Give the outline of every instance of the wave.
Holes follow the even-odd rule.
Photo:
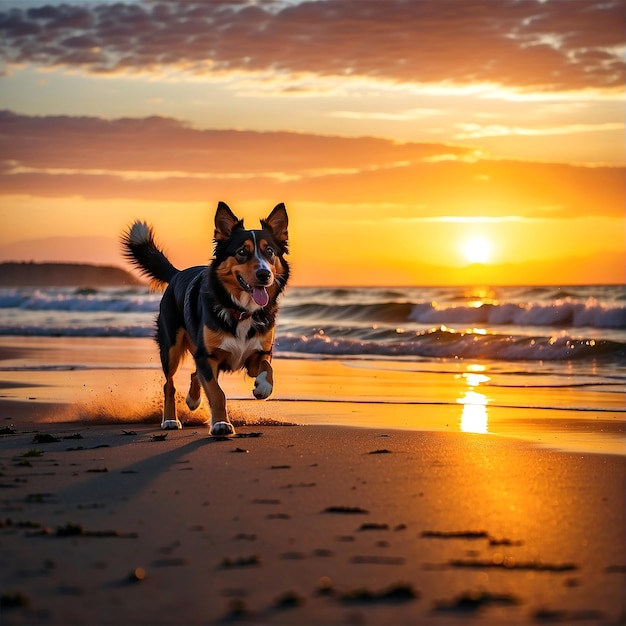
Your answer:
[[[291,320],[313,320],[321,322],[345,320],[347,322],[393,323],[400,324],[411,322],[428,326],[436,324],[495,326],[540,326],[564,328],[571,327],[580,327],[626,329],[626,306],[609,306],[592,299],[585,302],[578,302],[568,299],[548,304],[522,304],[514,303],[471,305],[444,307],[432,302],[417,303],[389,302],[370,304],[337,304],[305,303],[283,308],[283,314]]]
[[[561,289],[553,287],[506,287],[479,297],[459,288],[406,289],[304,288],[291,290],[282,303],[277,332],[276,353],[345,358],[451,358],[547,361],[578,359],[616,359],[622,364],[626,359],[626,309],[621,298],[622,288],[588,287]],[[71,290],[59,288],[25,289],[0,289],[0,335],[90,337],[152,337],[161,295],[143,288]]]
[[[515,303],[497,304],[484,304],[478,307],[466,306],[439,308],[436,304],[428,303],[415,305],[408,318],[416,322],[429,324],[436,323],[455,323],[494,326],[514,325],[519,326],[580,327],[626,329],[626,307],[618,306],[607,306],[592,299],[584,303],[566,300],[550,304],[519,304]]]
[[[18,309],[26,311],[98,312],[125,313],[157,313],[161,294],[148,294],[135,291],[129,292],[100,292],[95,290],[87,292],[80,290],[69,292],[46,290],[38,290],[29,293],[18,290],[4,290],[0,295],[0,309]]]
[[[405,339],[403,334],[387,330],[371,330],[364,339],[352,329],[335,334],[319,331],[302,334],[287,333],[277,335],[274,352],[279,355],[295,354],[307,356],[378,358],[382,357],[479,359],[511,361],[544,361],[590,359],[609,359],[624,362],[626,358],[626,343],[608,340],[576,339],[564,333],[552,337],[538,336],[534,337],[470,332],[455,332],[444,327],[413,334]],[[154,325],[72,326],[46,328],[24,325],[18,328],[11,326],[0,326],[0,335],[87,337],[154,337]]]
[[[325,304],[315,302],[301,304],[294,306],[286,306],[281,309],[281,316],[291,320],[319,322],[338,321],[344,321],[348,323],[360,322],[381,323],[406,323],[410,318],[414,305],[410,303],[398,302],[369,303],[363,304]]]
[[[374,298],[360,292],[357,298],[351,290],[320,290],[320,296],[298,302],[299,298],[287,299],[282,306],[281,317],[291,322],[314,322],[318,324],[329,322],[384,324],[416,324],[428,327],[441,324],[482,326],[488,328],[492,326],[536,326],[570,328],[626,329],[626,306],[611,304],[590,297],[583,301],[568,297],[536,303],[490,301],[476,304],[472,302],[449,306],[430,300],[420,302],[399,300],[399,292],[379,291]],[[117,291],[95,290],[89,292],[54,290],[1,290],[0,295],[0,309],[17,309],[25,311],[37,311],[125,313],[154,313],[158,311],[161,295],[138,290]]]
[[[478,359],[514,361],[524,360],[539,361],[586,359],[616,359],[622,362],[626,357],[626,344],[615,341],[574,339],[565,334],[554,337],[534,337],[468,332],[461,333],[442,328],[419,333],[406,340],[367,340],[334,336],[319,332],[311,336],[278,336],[276,343],[278,352],[288,352],[332,356],[413,357]]]
[[[94,338],[107,337],[123,337],[136,338],[151,337],[155,336],[154,324],[144,325],[122,325],[118,324],[110,325],[77,325],[65,326],[55,325],[47,326],[23,324],[15,324],[13,325],[0,325],[0,336],[54,337],[90,337]]]

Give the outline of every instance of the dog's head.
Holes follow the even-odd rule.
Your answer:
[[[254,311],[264,307],[273,302],[285,286],[289,275],[289,266],[284,257],[288,249],[288,217],[284,204],[280,203],[275,207],[267,218],[260,220],[262,228],[258,230],[245,230],[243,220],[238,219],[224,202],[219,202],[215,217],[215,259],[214,264],[218,278],[223,286],[229,293],[234,303],[249,311]]]

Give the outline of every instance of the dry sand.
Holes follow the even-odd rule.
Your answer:
[[[64,346],[63,350],[77,349],[77,363],[100,362],[104,370],[1,372],[0,381],[0,475],[0,552],[1,624],[202,624],[225,623],[280,624],[625,624],[626,533],[625,455],[581,452],[579,442],[595,442],[602,453],[605,439],[557,439],[568,451],[550,449],[523,435],[534,421],[528,417],[522,430],[506,429],[512,410],[490,410],[490,425],[499,435],[459,432],[459,406],[392,404],[404,377],[378,371],[388,392],[358,403],[316,401],[313,383],[326,378],[330,397],[350,396],[355,380],[333,363],[307,364],[315,373],[306,377],[300,363],[276,360],[283,400],[261,403],[237,400],[230,404],[239,419],[264,418],[309,425],[279,426],[261,422],[238,427],[238,438],[213,440],[198,420],[164,437],[157,425],[160,379],[145,353],[127,354],[131,370],[106,369],[125,342],[111,342],[96,350]],[[4,341],[4,364],[37,362],[33,341],[16,346]],[[242,397],[250,382],[235,377],[228,394]],[[57,344],[42,342],[47,360],[54,366]],[[295,389],[309,402],[287,401]],[[333,426],[322,422],[364,424],[368,427]],[[543,430],[540,439],[552,438],[559,429]],[[615,424],[609,441],[619,441],[619,426]],[[424,429],[415,429],[415,411]],[[401,427],[411,418],[414,430]]]

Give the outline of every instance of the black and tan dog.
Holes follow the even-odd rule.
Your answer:
[[[225,395],[218,383],[219,372],[246,369],[248,374],[255,379],[253,394],[258,399],[266,399],[273,392],[273,374],[271,360],[277,311],[277,299],[285,287],[289,276],[289,266],[285,258],[288,241],[288,217],[284,204],[278,204],[261,224],[261,230],[247,230],[226,204],[220,201],[215,215],[214,258],[208,266],[196,266],[181,271],[173,266],[155,242],[153,228],[144,222],[136,221],[122,238],[126,256],[147,276],[157,283],[168,284],[161,301],[156,334],[165,379],[162,429],[182,428],[176,412],[174,376],[187,350],[192,354],[196,365],[186,401],[192,411],[201,405],[201,387],[208,398],[211,415],[210,433],[215,436],[227,436],[235,433],[227,412]]]

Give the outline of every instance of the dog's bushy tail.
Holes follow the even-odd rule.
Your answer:
[[[151,279],[153,287],[159,287],[170,282],[179,270],[170,263],[165,254],[158,246],[155,241],[153,228],[145,222],[135,221],[121,239],[125,257],[146,276]]]

